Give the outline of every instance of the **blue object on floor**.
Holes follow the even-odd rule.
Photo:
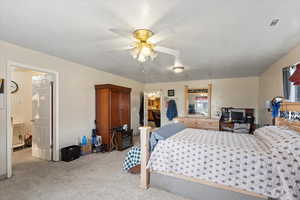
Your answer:
[[[87,137],[85,136],[82,137],[81,145],[85,146],[86,144],[87,146]]]

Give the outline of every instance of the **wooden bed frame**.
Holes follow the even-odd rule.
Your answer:
[[[290,121],[286,119],[282,118],[278,117],[280,118],[276,118],[275,122],[276,126],[286,126],[300,133],[300,121]],[[282,103],[280,111],[285,112],[300,112],[300,102],[293,103],[289,102],[284,102],[286,103]]]
[[[140,137],[141,143],[141,166],[140,183],[140,187],[144,189],[148,189],[150,185],[150,171],[146,168],[150,155],[149,148],[149,144],[151,128],[149,127],[141,127],[140,129],[141,133]],[[185,176],[173,174],[164,174],[157,172],[152,172],[155,173],[189,181],[202,184],[216,188],[230,191],[235,192],[254,197],[264,199],[268,199],[268,197],[263,195],[233,187],[227,186],[221,184],[217,184],[209,181],[198,179],[193,178]],[[287,126],[296,131],[300,133],[300,121],[290,121],[286,119],[282,118],[276,118],[276,126]],[[300,112],[300,103],[291,103],[285,102],[287,103],[282,103],[281,110],[282,111],[296,112]]]

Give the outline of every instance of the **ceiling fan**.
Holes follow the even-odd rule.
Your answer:
[[[163,37],[162,38],[162,34],[154,34],[154,32],[148,29],[137,29],[131,32],[117,29],[108,29],[112,32],[120,36],[125,38],[130,39],[128,45],[118,49],[126,50],[130,50],[133,58],[142,63],[143,63],[150,60],[154,60],[157,56],[158,52],[168,54],[173,56],[176,58],[180,57],[179,56],[179,51],[174,49],[169,48],[162,46],[157,45],[157,43],[161,41]]]

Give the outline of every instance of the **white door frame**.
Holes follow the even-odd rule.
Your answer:
[[[9,84],[11,80],[12,67],[18,67],[40,72],[49,73],[53,75],[54,77],[53,100],[53,140],[52,142],[53,148],[52,147],[53,152],[53,160],[55,161],[59,161],[59,73],[55,71],[45,69],[19,63],[13,61],[9,61],[7,62],[6,71],[5,91],[6,97],[6,102],[7,108],[6,112],[7,140],[7,176],[8,178],[12,176],[12,140],[11,115],[11,95],[9,91]]]

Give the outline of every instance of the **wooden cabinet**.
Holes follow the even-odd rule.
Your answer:
[[[96,95],[96,118],[95,122],[98,133],[102,138],[102,143],[106,146],[106,150],[110,150],[111,145],[112,129],[127,124],[130,131],[131,127],[131,122],[130,97],[131,89],[129,88],[114,85],[110,84],[105,84],[101,85],[95,85]]]
[[[214,130],[218,131],[219,129],[219,119],[209,118],[191,117],[178,117],[177,119],[178,121],[183,123],[189,128],[193,128],[209,130]]]

